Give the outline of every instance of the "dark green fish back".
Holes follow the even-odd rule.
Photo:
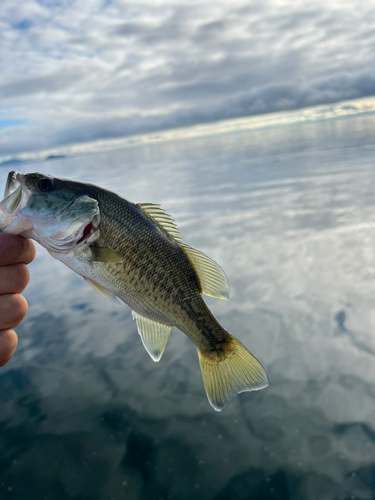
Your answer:
[[[122,294],[133,310],[155,321],[172,326],[176,326],[186,333],[197,344],[204,344],[205,348],[217,348],[221,337],[223,342],[225,335],[220,335],[222,328],[207,307],[201,296],[201,287],[197,273],[179,244],[162,231],[138,206],[123,199],[114,193],[92,186],[83,185],[83,193],[98,199],[101,216],[99,240],[94,244],[109,248],[118,254],[123,259],[121,263],[105,266],[110,269],[111,279],[116,285],[118,297]]]

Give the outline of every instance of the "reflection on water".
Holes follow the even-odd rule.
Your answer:
[[[103,300],[77,276],[38,247],[37,259],[31,266],[32,281],[26,292],[31,311],[18,329],[20,344],[12,361],[0,371],[0,499],[56,500],[72,498],[77,500],[262,499],[367,499],[375,497],[375,341],[374,337],[375,259],[374,216],[375,212],[374,117],[366,117],[140,147],[24,167],[25,171],[39,171],[103,185],[134,202],[159,202],[175,217],[185,242],[209,254],[226,270],[231,286],[231,301],[206,300],[222,324],[246,344],[262,362],[270,375],[270,388],[259,392],[239,395],[221,414],[214,412],[206,400],[194,345],[174,328],[162,361],[155,365],[142,346],[128,308]],[[0,168],[1,189],[8,171]]]

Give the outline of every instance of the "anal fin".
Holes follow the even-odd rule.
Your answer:
[[[136,322],[138,332],[145,348],[151,357],[155,362],[159,361],[165,349],[171,330],[171,326],[164,325],[160,323],[156,322],[138,314],[133,311],[132,315]]]

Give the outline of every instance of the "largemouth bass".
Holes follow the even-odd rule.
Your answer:
[[[51,255],[80,275],[100,294],[113,300],[121,300],[131,307],[138,331],[144,346],[154,361],[159,361],[164,351],[172,326],[176,327],[188,336],[197,347],[204,385],[209,402],[216,411],[222,410],[237,393],[262,389],[268,385],[267,375],[262,366],[246,348],[220,325],[203,300],[201,294],[223,299],[229,297],[229,285],[225,274],[219,265],[202,253],[181,242],[179,232],[172,218],[158,205],[148,203],[134,204],[109,191],[93,185],[56,178],[40,173],[21,174],[17,172],[9,172],[3,200],[0,204],[0,231],[32,238],[46,248]]]

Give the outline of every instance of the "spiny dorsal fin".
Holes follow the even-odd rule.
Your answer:
[[[216,298],[226,300],[229,298],[229,284],[226,276],[223,270],[218,264],[201,252],[189,246],[182,243],[177,226],[171,216],[164,211],[159,205],[148,203],[137,204],[139,208],[165,232],[174,240],[179,243],[195,270],[199,278],[203,294]]]
[[[171,326],[164,325],[149,319],[136,313],[133,310],[132,315],[136,322],[138,332],[145,348],[151,357],[155,362],[159,361],[165,349],[171,330]]]
[[[193,266],[199,278],[203,294],[216,298],[226,300],[229,298],[229,283],[224,271],[217,263],[201,252],[187,245],[180,243],[180,245]]]
[[[160,208],[160,205],[148,203],[143,203],[136,205],[152,220],[166,233],[173,239],[180,243],[181,240],[179,231],[175,222],[170,215],[166,213],[164,209]]]
[[[91,278],[84,277],[85,281],[98,293],[102,296],[115,303],[119,304],[120,302],[116,295],[110,292],[93,280],[89,279]]]

